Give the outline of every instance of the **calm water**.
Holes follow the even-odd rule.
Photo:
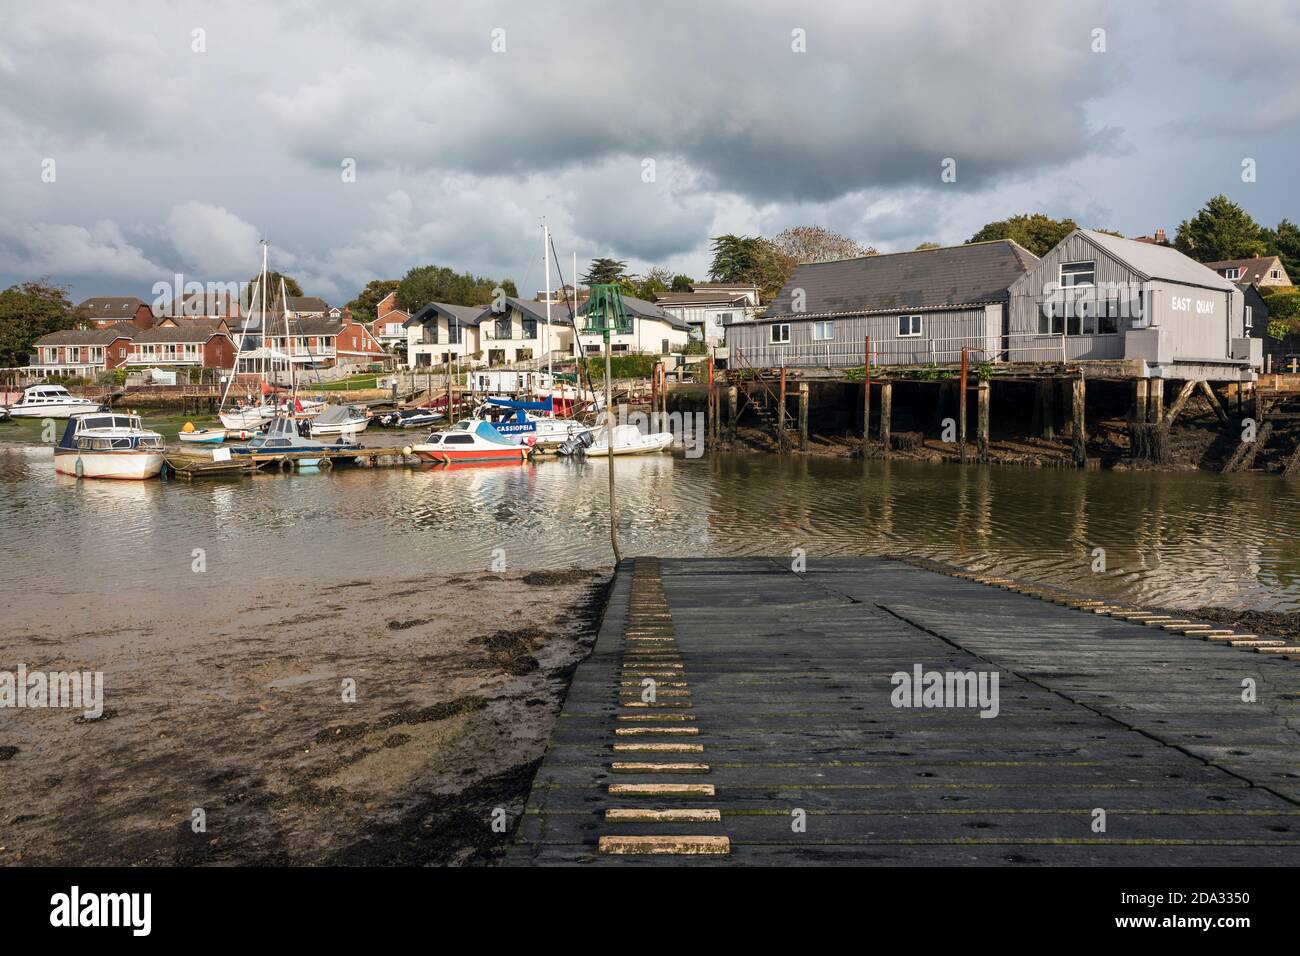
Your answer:
[[[624,552],[672,556],[785,554],[800,546],[811,555],[865,555],[894,551],[932,557],[1115,598],[1187,606],[1206,603],[1271,610],[1300,610],[1300,487],[1261,476],[1086,472],[718,455],[692,461],[664,455],[617,461]],[[55,477],[49,448],[0,444],[0,537],[6,610],[14,621],[36,616],[35,608],[93,607],[93,598],[155,605],[164,617],[179,602],[212,600],[238,607],[244,590],[273,581],[290,588],[310,583],[451,574],[488,569],[494,548],[502,548],[511,568],[609,564],[604,463],[542,462],[536,465],[448,470],[425,468],[336,469],[333,473],[259,477],[242,481],[98,482]],[[1091,550],[1106,549],[1106,573],[1091,573]],[[190,570],[194,548],[204,548],[208,574]]]

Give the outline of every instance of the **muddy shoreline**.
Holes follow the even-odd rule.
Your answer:
[[[492,863],[509,842],[575,668],[593,646],[610,580],[608,571],[574,570],[550,572],[469,573],[380,581],[359,578],[263,594],[247,607],[194,620],[121,620],[104,629],[73,634],[2,633],[0,669],[103,670],[106,708],[101,719],[87,721],[65,708],[0,712],[0,865],[444,865]],[[351,681],[356,701],[344,700]]]

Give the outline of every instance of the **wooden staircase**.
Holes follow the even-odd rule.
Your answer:
[[[788,413],[784,417],[784,424],[781,417],[780,370],[762,369],[754,367],[745,359],[742,350],[734,349],[729,361],[730,366],[726,373],[726,383],[737,388],[738,397],[736,415],[731,424],[731,441],[736,441],[736,428],[746,409],[750,409],[765,429],[773,435],[781,449],[785,450],[797,441],[797,429]]]

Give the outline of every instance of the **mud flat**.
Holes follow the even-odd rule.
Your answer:
[[[0,710],[0,865],[318,865],[467,864],[493,862],[507,846],[577,663],[590,651],[609,582],[606,572],[575,570],[526,574],[477,572],[382,581],[359,578],[286,588],[265,588],[241,601],[161,621],[147,609],[109,608],[103,628],[64,635],[0,624],[0,670],[103,670],[105,710],[97,721],[71,709]],[[71,597],[60,616],[79,620]],[[88,593],[86,611],[103,598]],[[355,703],[343,698],[355,681]],[[206,828],[195,832],[196,809]]]

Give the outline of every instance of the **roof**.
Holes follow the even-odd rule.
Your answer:
[[[1254,283],[1266,278],[1266,273],[1275,268],[1281,270],[1283,275],[1287,275],[1279,256],[1273,255],[1204,263],[1206,267],[1220,273],[1231,268],[1237,268],[1242,270],[1236,282]]]
[[[1070,235],[1079,234],[1097,247],[1148,279],[1157,279],[1235,292],[1235,286],[1211,269],[1185,255],[1172,247],[1146,243],[1085,229],[1079,229]]]
[[[124,328],[91,329],[87,330],[77,329],[62,330],[47,334],[37,339],[35,346],[84,345],[101,346],[109,344],[119,338],[132,339],[143,331],[131,326]]]
[[[208,316],[228,317],[238,315],[239,305],[238,301],[232,297],[224,294],[188,293],[179,298],[154,307],[152,312],[159,317]]]
[[[88,298],[78,305],[77,309],[86,311],[94,321],[116,320],[132,320],[140,307],[147,304],[136,296],[98,296]]]
[[[507,296],[504,300],[509,307],[540,321],[546,321],[546,303],[526,300]],[[476,321],[480,321],[491,318],[505,318],[504,313],[497,314],[490,305],[485,307],[478,307]],[[551,318],[552,323],[560,320],[561,316],[552,307]],[[552,306],[556,305],[553,301]]]
[[[447,303],[429,303],[404,322],[402,327],[407,327],[417,324],[423,324],[438,315],[444,316],[450,321],[455,321],[464,326],[476,326],[483,314],[483,306],[464,306]]]
[[[696,293],[731,291],[740,292],[757,292],[756,284],[736,282],[732,283],[724,282],[696,282],[691,284],[691,289]]]
[[[1009,286],[1037,263],[1037,257],[1012,240],[1002,239],[941,248],[885,254],[797,266],[760,321],[776,318],[897,311],[903,309],[938,309],[986,304],[1006,300]],[[795,289],[803,289],[805,309],[797,314],[792,307]]]
[[[731,305],[744,300],[746,296],[746,291],[734,291],[720,290],[716,291],[689,293],[666,293],[656,297],[655,303],[661,307],[680,306],[705,306],[713,304]]]
[[[158,326],[151,329],[136,332],[132,337],[135,342],[143,344],[193,342],[205,342],[214,335],[223,333],[223,319],[189,319],[181,321],[177,326]]]
[[[322,298],[313,296],[288,296],[289,311],[297,313],[308,313],[312,312],[323,313],[330,311],[330,307]],[[278,298],[275,307],[276,311],[284,311],[280,308]]]
[[[654,303],[631,296],[623,295],[622,299],[629,312],[643,319],[649,319],[662,321],[674,328],[681,330],[690,330],[690,325],[681,318],[666,311]]]

